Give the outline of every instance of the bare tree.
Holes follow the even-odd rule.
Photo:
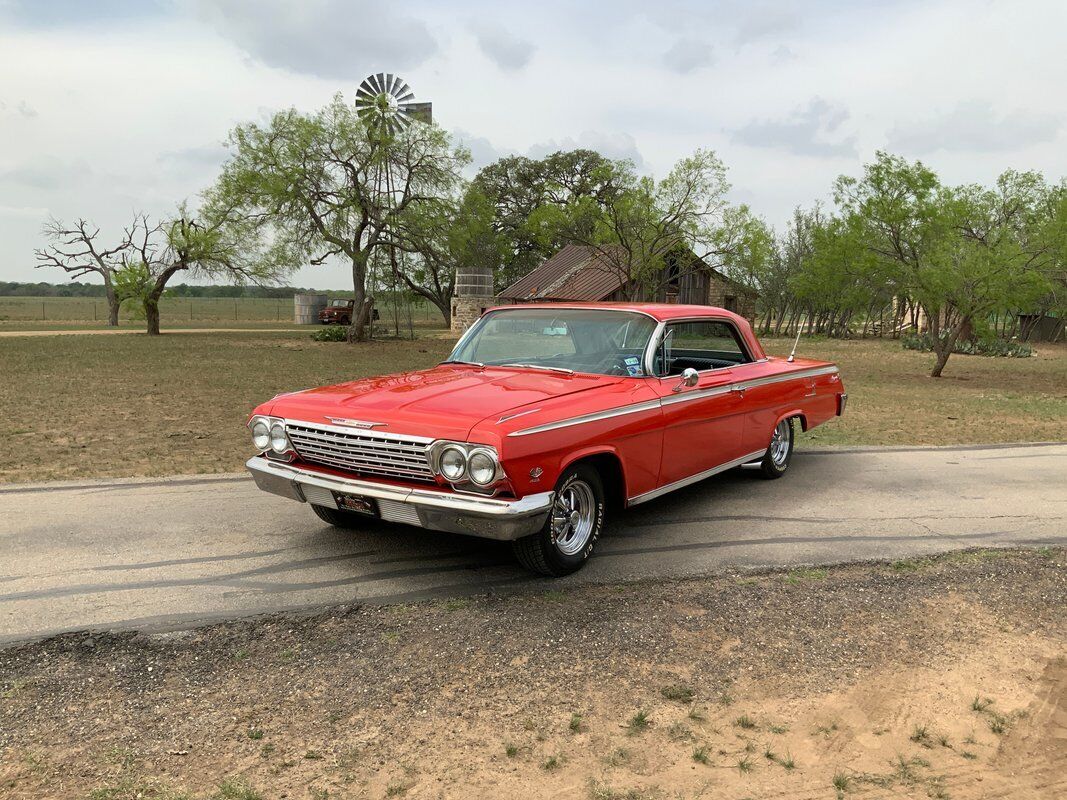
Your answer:
[[[103,281],[108,305],[108,326],[118,326],[118,316],[122,298],[116,293],[115,278],[116,274],[123,264],[122,257],[132,246],[130,229],[126,230],[116,245],[109,248],[101,247],[98,242],[100,228],[82,218],[77,219],[69,226],[52,217],[43,227],[43,233],[51,243],[45,247],[34,251],[38,268],[47,267],[59,268],[67,272],[72,280],[94,273],[100,275]]]
[[[276,282],[284,275],[285,269],[265,259],[252,243],[248,243],[240,220],[233,220],[222,210],[212,222],[201,221],[183,205],[174,217],[154,223],[145,214],[138,214],[125,232],[130,244],[122,256],[123,264],[115,276],[116,292],[120,298],[139,301],[144,314],[148,335],[160,335],[160,315],[159,304],[169,281],[176,273],[186,271],[196,277],[229,278],[240,283],[249,282],[261,285]]]

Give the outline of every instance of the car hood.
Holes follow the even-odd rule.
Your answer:
[[[457,365],[443,365],[432,369],[358,380],[279,396],[259,412],[314,423],[330,424],[330,416],[368,423],[383,423],[374,430],[438,438],[465,439],[472,427],[481,421],[533,403],[615,384],[620,379],[612,376],[570,375],[533,370]]]

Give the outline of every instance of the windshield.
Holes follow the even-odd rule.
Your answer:
[[[334,300],[330,303],[332,307],[345,307],[348,305],[348,301],[344,300]]]
[[[653,319],[638,313],[589,309],[529,309],[517,308],[492,312],[481,319],[453,352],[449,360],[471,362],[487,365],[511,365],[608,375],[644,376],[643,354],[656,325]]]

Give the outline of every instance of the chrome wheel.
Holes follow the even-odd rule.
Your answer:
[[[769,450],[770,456],[774,465],[780,469],[784,467],[788,459],[791,444],[790,427],[790,420],[781,420],[774,430]]]
[[[574,480],[563,488],[558,494],[553,505],[551,523],[552,540],[557,550],[564,555],[574,555],[582,551],[587,544],[593,531],[596,511],[596,500],[592,488],[584,480]]]

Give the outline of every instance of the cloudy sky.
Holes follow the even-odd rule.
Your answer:
[[[1067,57],[1064,49],[1067,3],[910,0],[866,4],[812,0],[802,3],[597,0],[593,2],[366,2],[358,0],[0,0],[0,280],[63,280],[62,274],[32,269],[44,218],[86,216],[113,232],[136,210],[163,213],[209,184],[226,154],[223,143],[230,127],[285,107],[315,110],[339,90],[350,97],[367,72],[390,71],[404,76],[422,100],[433,100],[435,120],[469,144],[477,166],[509,153],[541,154],[576,146],[593,147],[610,156],[631,158],[642,170],[659,175],[697,147],[714,148],[729,167],[734,198],[779,226],[794,206],[826,198],[835,175],[855,172],[879,148],[925,160],[951,182],[989,181],[1005,168],[1037,169],[1056,179],[1067,174]],[[294,284],[330,288],[350,285],[342,268],[302,269]]]

